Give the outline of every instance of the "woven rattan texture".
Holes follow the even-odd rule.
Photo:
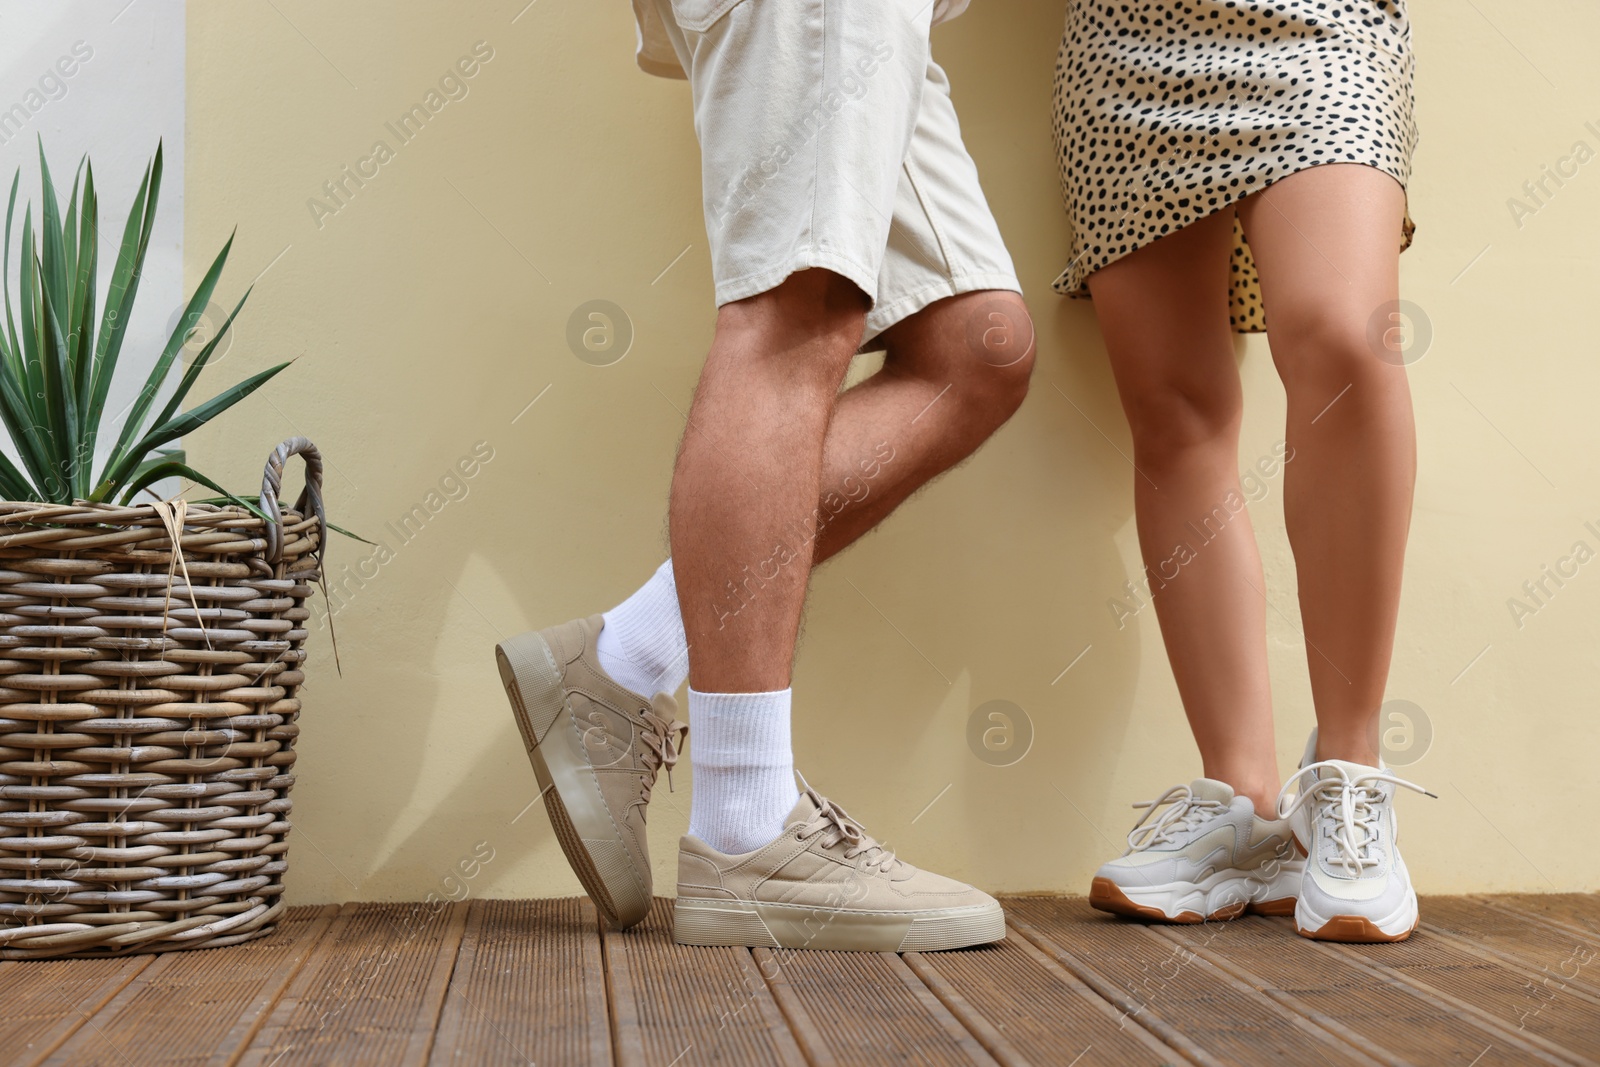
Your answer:
[[[178,558],[174,559],[168,530],[156,506],[76,506],[0,503],[0,958],[123,954],[226,945],[267,934],[281,913],[309,594],[317,580],[322,527],[316,516],[285,508],[281,551],[271,563],[265,522],[241,507],[187,506]]]

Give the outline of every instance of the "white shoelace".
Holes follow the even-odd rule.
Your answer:
[[[1146,809],[1127,837],[1129,848],[1124,856],[1162,844],[1175,843],[1177,834],[1193,830],[1203,823],[1228,811],[1228,806],[1220,802],[1196,797],[1188,785],[1179,785],[1171,788],[1154,800],[1132,804],[1135,810]],[[1170,805],[1152,822],[1148,821],[1162,805]]]
[[[1345,766],[1333,761],[1320,761],[1308,765],[1291,776],[1281,789],[1277,802],[1278,817],[1286,818],[1309,803],[1317,803],[1316,818],[1333,818],[1337,823],[1331,835],[1338,848],[1338,859],[1347,876],[1358,877],[1364,869],[1377,865],[1382,861],[1369,850],[1377,836],[1375,825],[1387,802],[1380,786],[1384,783],[1409,789],[1431,797],[1436,796],[1420,785],[1399,778],[1383,768],[1369,768],[1356,775],[1349,774]],[[1286,804],[1285,797],[1298,781],[1309,774],[1313,775],[1311,783]],[[1320,776],[1323,769],[1335,772],[1329,777]]]

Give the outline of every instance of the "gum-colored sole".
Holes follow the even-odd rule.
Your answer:
[[[1380,928],[1364,917],[1351,915],[1333,917],[1313,932],[1297,926],[1297,932],[1303,937],[1315,940],[1357,944],[1380,943],[1396,943],[1408,939],[1416,927],[1415,922],[1411,928],[1394,935],[1385,934]]]
[[[1206,921],[1206,917],[1192,910],[1181,912],[1176,916],[1170,916],[1155,907],[1137,904],[1127,897],[1117,885],[1108,878],[1097,877],[1092,880],[1089,902],[1096,909],[1123,916],[1160,922],[1182,924],[1194,924]],[[1235,916],[1223,916],[1218,912],[1219,917],[1230,918]],[[1242,902],[1238,907],[1242,911]]]
[[[1274,917],[1292,916],[1295,912],[1297,901],[1295,897],[1287,897],[1276,900],[1259,903],[1251,902],[1248,908],[1249,913],[1265,916]]]
[[[1089,900],[1092,907],[1112,914],[1158,922],[1177,924],[1195,924],[1210,921],[1227,921],[1238,918],[1247,913],[1269,916],[1286,916],[1295,914],[1296,899],[1291,897],[1260,903],[1242,901],[1228,905],[1206,916],[1192,910],[1183,911],[1176,916],[1169,916],[1156,907],[1134,903],[1112,880],[1097,876],[1092,882]]]

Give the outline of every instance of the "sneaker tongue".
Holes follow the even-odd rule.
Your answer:
[[[1230,804],[1236,794],[1233,788],[1226,783],[1216,780],[1203,777],[1194,780],[1190,785],[1190,791],[1197,800],[1212,801],[1226,805]]]
[[[1333,775],[1333,768],[1337,768],[1348,777],[1352,779],[1362,775],[1370,774],[1377,769],[1369,765],[1340,760],[1328,760],[1324,762],[1329,766],[1318,772],[1320,777],[1329,777]]]
[[[783,825],[788,826],[809,821],[820,809],[810,790],[800,791],[798,800],[785,820]]]

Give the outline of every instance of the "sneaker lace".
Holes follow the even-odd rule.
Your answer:
[[[1371,850],[1378,836],[1376,825],[1388,802],[1381,787],[1385,784],[1407,788],[1431,797],[1436,796],[1422,786],[1399,778],[1383,768],[1371,768],[1352,776],[1344,765],[1330,761],[1321,761],[1307,765],[1289,778],[1279,795],[1277,806],[1279,818],[1287,818],[1304,806],[1315,803],[1318,820],[1332,820],[1335,824],[1331,836],[1337,847],[1336,858],[1347,875],[1358,876],[1364,869],[1378,865],[1383,860]],[[1285,802],[1286,794],[1310,773],[1310,784],[1304,784],[1292,801]],[[1323,777],[1322,771],[1334,772],[1329,776]]]
[[[665,769],[668,779],[669,791],[673,791],[672,770],[678,761],[681,745],[688,732],[687,724],[676,720],[672,712],[652,706],[641,710],[644,727],[641,738],[645,746],[640,756],[648,774],[642,776],[641,797],[648,804],[659,770]]]
[[[807,785],[804,793],[811,798],[817,809],[806,822],[797,835],[802,841],[818,834],[825,834],[822,845],[830,849],[841,843],[848,845],[843,853],[845,860],[856,860],[858,869],[889,873],[899,862],[893,851],[881,845],[839,807]]]
[[[1228,807],[1220,802],[1196,797],[1188,785],[1179,785],[1171,788],[1154,800],[1132,804],[1134,810],[1146,810],[1127,836],[1129,847],[1125,855],[1176,841],[1178,835],[1193,830],[1203,823],[1227,811]],[[1167,807],[1153,822],[1149,821],[1159,808]]]

